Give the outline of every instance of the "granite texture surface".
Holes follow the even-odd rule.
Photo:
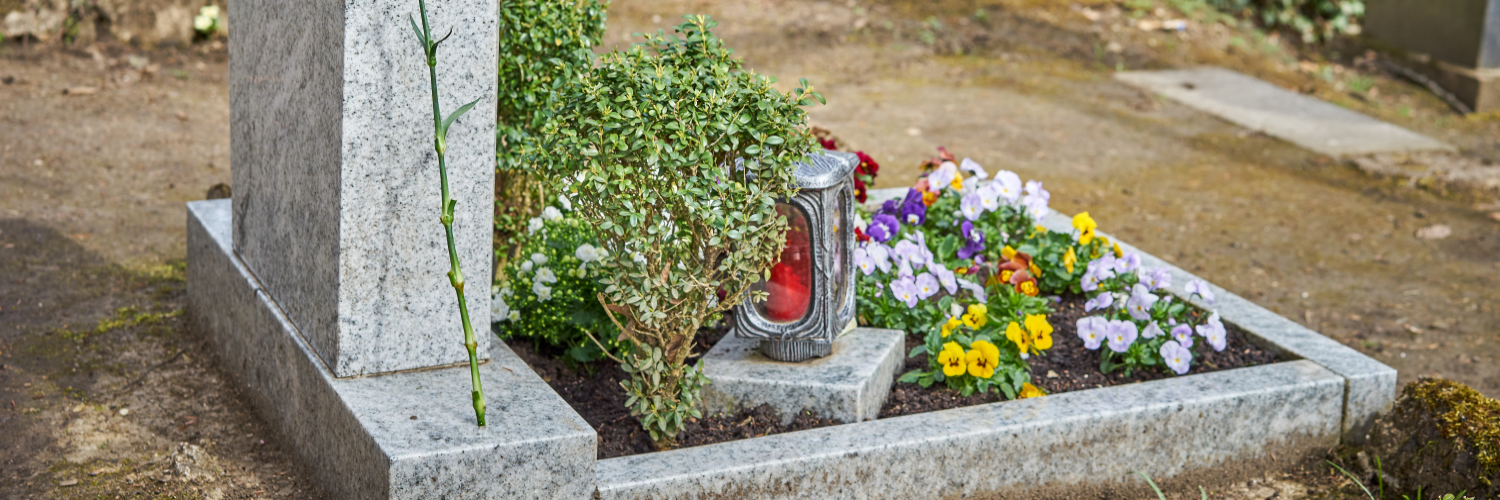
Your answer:
[[[1223,68],[1204,67],[1176,70],[1119,72],[1114,75],[1117,79],[1250,129],[1263,132],[1315,152],[1336,157],[1371,153],[1434,150],[1455,150],[1452,146],[1409,130],[1312,97],[1283,89],[1268,82]]]
[[[790,423],[799,412],[806,410],[820,416],[850,422],[876,419],[904,359],[904,333],[896,330],[858,328],[835,340],[831,356],[794,363],[780,362],[769,359],[757,350],[759,340],[727,335],[703,357],[704,372],[713,382],[704,388],[704,408],[706,413],[721,412],[731,413],[768,403],[780,412],[783,424]]]
[[[1343,400],[1343,379],[1314,363],[1303,360],[999,403],[810,430],[706,446],[602,460],[596,464],[600,499],[817,498],[895,499],[1007,495],[1032,488],[1133,481],[1136,469],[1159,479],[1214,466],[1231,459],[1258,458],[1270,453],[1300,453],[1326,449],[1337,443]]]
[[[333,497],[350,499],[501,498],[586,498],[594,492],[596,434],[580,416],[500,341],[489,346],[490,361],[480,368],[486,390],[488,427],[475,426],[467,367],[450,367],[353,378],[334,378],[247,269],[231,252],[231,213],[229,199],[188,203],[188,318],[194,328],[210,341],[224,369],[245,388],[254,406]],[[427,329],[424,334],[448,336],[452,332]]]
[[[231,146],[235,250],[317,354],[341,377],[397,371],[466,361],[455,295],[447,283],[448,262],[440,212],[439,180],[432,136],[431,98],[424,58],[405,17],[416,10],[415,2],[380,0],[341,3],[252,0],[236,5],[230,52]],[[480,110],[459,119],[448,134],[448,165],[453,197],[458,201],[454,225],[459,257],[471,282],[484,282],[491,273],[491,240],[495,122]],[[434,32],[454,31],[439,53],[440,99],[447,114],[478,97],[477,110],[494,109],[497,86],[498,0],[459,0],[428,5]],[[467,294],[468,308],[481,319],[490,308],[487,292]],[[426,335],[433,330],[451,333],[436,343]],[[480,336],[481,356],[488,356],[489,336]]]
[[[1188,298],[1185,287],[1188,282],[1199,277],[1104,233],[1100,233],[1120,243],[1123,251],[1139,253],[1143,267],[1166,267],[1172,271],[1171,286],[1167,289],[1175,296],[1188,300],[1200,308],[1219,311],[1223,321],[1236,325],[1250,334],[1260,346],[1277,351],[1285,358],[1311,360],[1346,379],[1346,403],[1342,426],[1347,442],[1358,445],[1363,442],[1375,418],[1391,409],[1396,395],[1397,370],[1213,284],[1208,284],[1216,297],[1215,304],[1207,304],[1199,297]],[[1072,231],[1070,218],[1054,212],[1041,222],[1051,230]]]

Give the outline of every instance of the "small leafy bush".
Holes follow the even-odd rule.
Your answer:
[[[560,206],[546,206],[541,216],[529,219],[527,230],[517,240],[517,259],[513,260],[497,274],[491,316],[501,337],[533,340],[535,347],[561,353],[564,363],[574,366],[604,359],[607,351],[588,336],[595,335],[612,354],[623,354],[628,348],[615,341],[617,334],[614,324],[609,321],[596,296],[604,288],[597,283],[605,274],[604,267],[612,256],[600,247],[594,226],[576,215],[566,197],[560,197]]]
[[[526,159],[538,146],[536,134],[554,119],[557,92],[580,79],[592,67],[595,56],[591,49],[600,43],[605,32],[608,2],[596,0],[504,0],[500,6],[500,47],[497,143],[497,165],[500,170],[530,169]]]
[[[620,330],[619,340],[633,342],[634,349],[622,363],[632,379],[623,383],[629,394],[627,404],[660,448],[672,447],[685,419],[702,415],[695,407],[704,378],[700,367],[685,367],[697,330],[710,318],[747,298],[765,300],[764,291],[754,295],[750,288],[780,256],[789,223],[776,213],[776,200],[795,194],[794,166],[815,148],[804,108],[823,98],[805,87],[784,94],[773,87],[773,79],[747,71],[711,31],[718,23],[705,16],[685,16],[675,35],[649,34],[644,43],[603,56],[598,66],[567,91],[557,116],[546,129],[547,153],[535,159],[550,171],[574,179],[574,204],[584,219],[597,227],[600,245],[613,256],[599,299]]]
[[[1359,20],[1364,14],[1364,3],[1360,0],[1205,0],[1212,6],[1231,13],[1254,12],[1258,21],[1269,28],[1289,28],[1300,34],[1304,42],[1310,43],[1330,39],[1337,34],[1359,34]]]

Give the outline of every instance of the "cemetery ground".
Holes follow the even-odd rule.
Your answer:
[[[1467,383],[1490,397],[1500,396],[1500,203],[1495,192],[1443,181],[1443,165],[1493,165],[1500,157],[1500,118],[1458,116],[1425,90],[1374,69],[1358,49],[1340,44],[1305,53],[1255,30],[1191,21],[1183,32],[1145,31],[1103,2],[878,2],[871,4],[784,2],[615,1],[606,45],[622,45],[628,33],[669,27],[680,13],[705,12],[721,20],[721,33],[756,70],[791,81],[807,76],[830,100],[812,111],[815,122],[883,163],[879,187],[906,186],[936,146],[1045,182],[1059,211],[1089,210],[1106,231],[1400,370],[1402,386],[1425,374]],[[0,55],[0,391],[0,498],[314,498],[318,495],[183,321],[184,204],[229,178],[227,55],[221,43],[151,51],[116,45],[22,47],[8,41]],[[1217,64],[1375,116],[1457,146],[1462,154],[1432,156],[1415,176],[1371,174],[1342,159],[1323,157],[1135,90],[1110,78],[1115,69],[1152,69]],[[1190,475],[1165,482],[1170,494],[1187,495],[1203,484],[1214,498],[1345,498],[1359,491],[1329,474],[1320,457],[1285,457],[1265,463],[1231,465],[1261,473],[1250,483]],[[1134,487],[1087,496],[1146,498],[1147,489]],[[1146,12],[1147,20],[1183,19],[1177,11]]]

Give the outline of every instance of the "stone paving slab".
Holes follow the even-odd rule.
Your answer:
[[[1260,131],[1321,154],[1338,157],[1373,153],[1436,150],[1453,151],[1452,146],[1409,130],[1315,98],[1283,89],[1265,81],[1223,68],[1203,67],[1178,70],[1120,72],[1114,77],[1123,82],[1163,96],[1253,130]]]
[[[598,498],[603,499],[799,498],[913,499],[1005,496],[1032,488],[1131,481],[1137,469],[1159,479],[1236,460],[1260,458],[1274,453],[1289,456],[1330,448],[1337,443],[1344,395],[1343,379],[1313,362],[1302,360],[871,421],[677,450],[602,460],[597,463]]]
[[[705,413],[720,412],[732,413],[766,403],[779,410],[784,425],[790,423],[800,411],[810,411],[817,415],[852,423],[876,418],[905,359],[905,333],[898,330],[858,328],[835,340],[832,355],[797,363],[788,363],[771,360],[757,351],[760,340],[726,336],[703,357],[705,375],[713,382],[704,388]]]
[[[188,203],[188,319],[211,342],[225,370],[246,388],[253,405],[313,471],[312,477],[337,498],[379,499],[474,498],[500,499],[585,498],[593,493],[597,434],[583,419],[502,342],[490,343],[491,361],[480,368],[487,395],[487,428],[478,428],[474,422],[467,365],[353,378],[336,378],[231,250],[231,212],[229,199]],[[425,334],[434,342],[460,343],[459,331],[435,328]]]

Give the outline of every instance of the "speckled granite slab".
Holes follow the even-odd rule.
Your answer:
[[[597,465],[599,499],[808,498],[912,499],[921,498],[1001,497],[1032,488],[1129,481],[1136,469],[1159,479],[1215,466],[1230,460],[1259,458],[1275,452],[1287,456],[1336,445],[1343,402],[1343,379],[1309,360],[1261,366],[836,426],[672,451],[602,460]]]
[[[727,335],[703,357],[704,371],[712,382],[704,390],[705,412],[735,412],[768,403],[780,412],[784,424],[790,423],[800,411],[806,410],[820,416],[850,422],[857,422],[876,418],[904,360],[904,331],[858,328],[836,339],[831,356],[795,363],[774,362],[757,351],[759,341]]]
[[[443,227],[439,224],[440,194],[427,66],[406,17],[418,7],[413,0],[312,1],[254,0],[235,4],[230,45],[231,154],[235,251],[319,356],[341,377],[428,367],[468,360],[459,337],[425,338],[428,331],[462,332],[454,293],[447,283],[448,259]],[[454,229],[458,255],[474,290],[486,290],[491,276],[495,132],[494,110],[498,82],[498,0],[450,0],[428,3],[429,19],[438,35],[454,29],[439,54],[440,98],[445,114],[478,97],[475,110],[455,122],[448,134],[447,166],[456,206]],[[468,293],[468,309],[483,319],[490,308],[489,293]],[[489,336],[480,336],[480,355],[488,357]]]
[[[231,213],[229,199],[188,203],[188,319],[212,343],[224,369],[245,386],[255,407],[313,472],[312,477],[337,498],[354,499],[577,499],[592,496],[597,438],[593,429],[501,341],[489,347],[491,361],[480,368],[486,390],[488,426],[480,429],[474,422],[467,365],[355,378],[335,378],[230,249]],[[457,333],[449,329],[425,328],[411,333],[430,339],[447,339]]]

